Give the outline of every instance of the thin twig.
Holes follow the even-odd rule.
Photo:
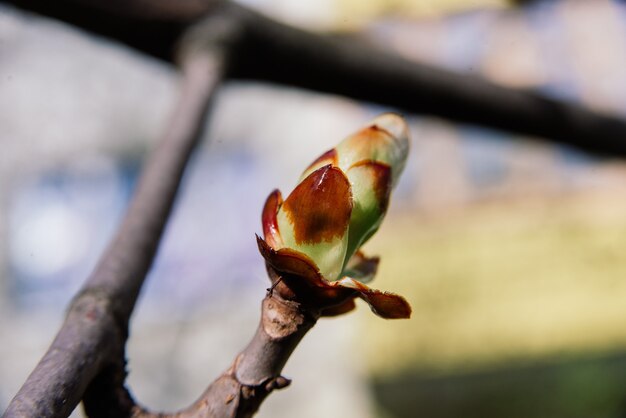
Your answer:
[[[188,158],[200,135],[208,105],[223,72],[224,57],[216,50],[204,53],[195,53],[183,62],[182,90],[179,101],[160,142],[144,168],[136,192],[121,226],[96,268],[70,306],[66,319],[51,346],[8,407],[4,417],[65,417],[75,408],[92,379],[113,361],[123,361],[123,348],[128,332],[128,322],[144,279],[150,267],[171,208]]]

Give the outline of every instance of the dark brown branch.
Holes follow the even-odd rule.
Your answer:
[[[395,54],[375,48],[353,39],[341,39],[309,33],[277,22],[246,10],[240,10],[246,17],[248,31],[244,43],[236,55],[237,62],[230,74],[232,76],[267,81],[348,96],[355,99],[379,103],[418,113],[435,115],[466,123],[478,124],[528,135],[546,138],[565,144],[573,145],[592,153],[621,156],[626,156],[626,121],[616,117],[605,116],[578,105],[556,101],[534,92],[502,87],[473,76],[459,74],[407,60]]]
[[[215,10],[222,0],[152,0],[116,0],[112,1],[102,0],[62,0],[53,2],[45,0],[11,0],[6,3],[11,3],[23,9],[60,20],[102,36],[116,40],[155,57],[174,63],[174,53],[176,44],[182,35],[189,26],[206,15],[210,11]]]
[[[146,164],[133,199],[121,227],[93,273],[72,303],[65,321],[50,348],[10,404],[5,417],[66,417],[76,407],[89,383],[103,370],[116,362],[123,362],[123,347],[128,333],[128,322],[142,284],[153,259],[165,224],[171,209],[186,162],[200,134],[208,104],[216,86],[222,76],[223,58],[218,48],[204,53],[196,51],[185,59],[182,65],[183,79],[181,96],[159,145]]]
[[[267,81],[337,94],[400,108],[410,112],[431,114],[462,122],[479,124],[572,145],[594,154],[626,157],[626,122],[623,118],[601,114],[579,105],[561,102],[535,92],[505,88],[475,77],[458,74],[410,61],[357,41],[310,33],[282,24],[236,5],[230,5],[230,13],[243,21],[246,29],[234,54],[236,59],[229,73],[230,77]],[[128,2],[97,0],[60,0],[53,3],[46,0],[5,0],[30,10],[63,20],[96,33],[111,37],[149,54],[170,61],[176,41],[184,28],[204,15],[217,1],[183,0],[178,7],[170,7],[173,0],[149,2],[145,0],[132,0]]]

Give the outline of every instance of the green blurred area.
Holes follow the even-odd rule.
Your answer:
[[[400,293],[409,300],[414,310],[411,320],[390,322],[363,315],[365,341],[364,345],[376,395],[382,405],[391,405],[405,412],[389,416],[415,416],[406,408],[424,408],[427,416],[457,416],[461,410],[467,416],[617,416],[626,395],[626,354],[621,354],[626,344],[626,280],[626,216],[626,200],[618,193],[608,194],[587,194],[481,205],[429,213],[392,213],[367,250],[382,257],[380,274],[376,281],[379,288]]]
[[[511,366],[478,372],[437,376],[406,374],[393,379],[376,379],[372,385],[378,407],[378,416],[382,418],[423,416],[432,418],[457,417],[483,417],[534,418],[541,417],[562,418],[585,417],[622,417],[626,415],[626,356],[622,353],[603,356],[581,356],[565,359],[551,359],[524,366]]]

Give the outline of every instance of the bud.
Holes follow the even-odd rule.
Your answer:
[[[267,198],[262,218],[265,241],[259,238],[259,248],[267,263],[280,277],[289,276],[305,280],[319,292],[326,289],[326,298],[343,298],[347,294],[360,297],[369,303],[374,312],[386,318],[409,317],[411,308],[402,297],[368,288],[364,283],[373,278],[378,262],[378,258],[367,258],[358,250],[378,229],[387,210],[390,195],[404,167],[408,152],[408,128],[402,117],[394,114],[382,114],[365,128],[347,138],[336,147],[323,154],[306,169],[294,191],[284,201],[277,189]],[[338,311],[342,313],[352,308],[354,304],[351,296]]]

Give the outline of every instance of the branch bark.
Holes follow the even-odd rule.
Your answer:
[[[249,344],[235,359],[232,365],[210,385],[198,400],[186,409],[170,414],[151,412],[137,404],[123,385],[125,374],[122,363],[114,365],[94,380],[84,398],[85,411],[90,418],[110,418],[119,417],[146,418],[249,418],[255,414],[263,401],[273,390],[284,388],[290,384],[290,380],[280,375],[285,363],[302,338],[314,325],[319,317],[318,311],[305,308],[299,303],[268,294],[263,301],[262,306],[261,318],[257,331]]]
[[[253,416],[264,399],[275,389],[280,389],[289,385],[290,381],[280,375],[282,370],[290,355],[304,336],[315,324],[320,313],[305,308],[297,302],[285,300],[276,295],[269,294],[263,301],[261,319],[258,329],[249,345],[238,355],[230,369],[213,383],[198,402],[187,411],[186,417],[222,417],[245,418]],[[207,412],[202,412],[203,407]]]
[[[342,95],[395,107],[411,112],[431,114],[466,123],[478,124],[571,145],[593,154],[626,157],[626,121],[621,117],[601,114],[577,104],[561,102],[535,92],[502,87],[479,78],[455,73],[407,60],[354,39],[310,33],[275,21],[240,6],[219,0],[208,1],[184,0],[172,8],[172,0],[155,1],[137,0],[107,2],[103,0],[61,0],[51,3],[45,0],[3,0],[29,10],[60,19],[93,32],[116,39],[141,51],[171,62],[177,40],[185,28],[216,8],[227,7],[230,15],[239,18],[246,29],[232,52],[235,59],[228,73],[228,77],[272,82]]]
[[[77,405],[91,381],[113,363],[123,361],[124,346],[128,333],[128,323],[142,284],[154,257],[163,230],[174,200],[187,160],[199,137],[209,102],[223,73],[224,63],[223,51],[216,49],[202,53],[195,51],[182,62],[182,92],[175,110],[158,146],[144,168],[133,199],[122,224],[98,265],[70,306],[65,320],[53,343],[8,407],[4,417],[67,417]]]

